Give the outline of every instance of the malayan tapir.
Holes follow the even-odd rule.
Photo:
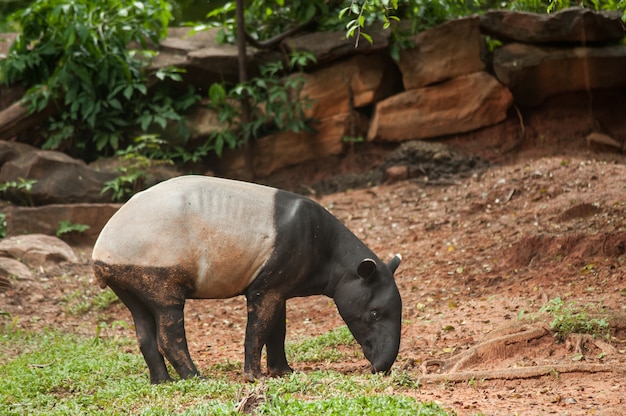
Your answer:
[[[333,298],[339,312],[376,372],[388,372],[398,355],[401,330],[401,298],[393,276],[402,259],[397,255],[386,265],[338,220],[319,204],[305,197],[262,185],[211,177],[189,175],[167,180],[135,195],[115,213],[102,230],[95,244],[92,257],[95,276],[101,288],[109,286],[129,309],[134,319],[140,349],[148,366],[152,384],[171,380],[164,361],[164,355],[183,379],[198,376],[198,371],[189,354],[184,326],[184,305],[187,298],[228,298],[243,294],[247,302],[244,373],[249,381],[261,376],[261,351],[266,346],[268,374],[282,375],[292,371],[287,362],[284,345],[286,333],[286,300],[295,297],[323,294]]]

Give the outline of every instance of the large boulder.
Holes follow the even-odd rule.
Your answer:
[[[356,108],[370,105],[401,90],[397,68],[389,57],[385,55],[375,54],[371,55],[359,55],[336,63],[304,75],[306,82],[301,94],[313,101],[312,107],[306,111],[307,116],[321,119],[347,113]]]
[[[38,150],[34,147],[25,143],[9,141],[0,140],[0,167],[5,163],[27,153]]]
[[[481,47],[482,41],[479,29],[479,20],[476,16],[446,22],[438,26],[420,33],[410,38],[414,44],[413,48],[402,49],[398,65],[401,71],[404,86],[407,90],[418,88],[459,76],[483,70],[485,66],[481,59]]]
[[[478,72],[473,74],[462,76],[434,86],[410,90],[391,97],[377,104],[368,134],[368,140],[387,141],[401,141],[430,138],[469,131],[500,122],[506,118],[507,111],[513,100],[510,92],[493,77],[485,72]]]
[[[184,70],[182,76],[185,82],[197,88],[206,89],[213,83],[225,81],[230,82],[237,82],[239,73],[238,50],[236,45],[220,44],[217,40],[219,28],[213,28],[198,32],[192,32],[192,28],[184,27],[173,27],[168,30],[168,35],[160,44],[158,53],[151,63],[151,70],[175,66]],[[256,69],[253,64],[254,48],[247,48],[247,60],[249,73],[254,74]]]
[[[507,11],[489,11],[480,17],[480,27],[482,32],[502,40],[529,43],[579,43],[616,42],[621,40],[626,34],[620,12],[597,12],[584,8],[569,8],[553,14],[542,14]]]
[[[349,135],[351,130],[352,117],[348,112],[323,119],[317,124],[315,133],[304,132],[298,133],[287,131],[264,137],[252,143],[253,166],[255,174],[260,177],[265,177],[281,168],[294,165],[315,159],[340,154],[344,148],[343,138]],[[217,171],[223,176],[239,178],[246,178],[246,169],[243,151],[237,151],[226,151],[223,156],[218,162]]]
[[[316,59],[315,66],[326,64],[352,55],[385,50],[389,45],[390,30],[378,30],[368,31],[368,33],[372,38],[372,43],[362,39],[357,44],[354,38],[346,38],[346,31],[330,32],[318,32],[302,34],[295,37],[286,39],[282,43],[283,49],[299,52],[308,52],[314,55]]]
[[[588,91],[595,89],[626,87],[626,44],[593,48],[585,47],[560,48],[550,47],[542,47],[518,43],[513,43],[497,49],[494,54],[494,70],[498,79],[510,89],[517,103],[523,106],[532,106],[539,105],[548,97],[567,92]]]
[[[94,243],[105,224],[122,204],[104,203],[98,204],[54,204],[37,207],[12,207],[6,210],[6,218],[7,236],[20,236],[26,234],[43,234],[55,236],[60,227],[61,222],[65,221],[77,225],[85,225],[90,227],[81,232],[71,231],[60,236],[66,242],[77,245],[90,245]]]
[[[39,234],[31,234],[6,238],[0,241],[0,256],[13,258],[18,260],[30,267],[37,267],[65,262],[77,263],[78,259],[72,248],[66,243],[56,237]]]
[[[0,257],[0,277],[7,277],[6,282],[9,282],[9,288],[10,286],[10,281],[8,277],[19,279],[26,279],[24,280],[32,279],[33,275],[29,268],[23,263],[13,258],[7,257]],[[0,294],[2,291],[0,288]]]
[[[110,193],[101,193],[105,183],[115,178],[118,174],[111,172],[102,172],[91,169],[83,161],[75,159],[61,152],[53,151],[37,150],[25,153],[3,164],[0,173],[0,183],[34,181],[30,190],[20,187],[15,187],[5,192],[5,197],[21,205],[40,205],[58,203],[89,202],[107,202],[111,200]]]

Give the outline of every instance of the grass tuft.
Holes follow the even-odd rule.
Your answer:
[[[287,343],[286,348],[287,357],[290,361],[297,362],[338,362],[346,359],[346,354],[339,347],[359,347],[347,326],[343,326],[313,338],[307,338],[299,342],[293,343]]]
[[[550,328],[554,333],[555,337],[562,341],[570,334],[575,333],[581,333],[608,338],[610,328],[608,320],[603,318],[602,319],[594,318],[589,316],[589,310],[590,306],[583,307],[579,307],[573,302],[565,302],[560,298],[550,299],[538,312],[550,314],[554,318],[550,323]]]

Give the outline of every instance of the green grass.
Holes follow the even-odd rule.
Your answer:
[[[296,343],[287,343],[286,348],[287,358],[292,362],[330,362],[343,361],[348,353],[350,352],[350,348],[340,348],[343,347],[352,347],[353,354],[356,347],[360,353],[360,348],[349,330],[347,326],[342,326],[314,338],[308,338]]]
[[[94,286],[87,288],[80,288],[64,296],[61,300],[64,305],[64,308],[66,312],[72,315],[81,315],[93,310],[94,311],[101,311],[107,309],[110,305],[119,301],[119,299],[112,290],[102,290]]]
[[[154,386],[150,384],[145,363],[137,348],[135,339],[122,337],[104,339],[83,337],[54,330],[31,332],[18,329],[7,317],[0,318],[0,415],[124,415],[128,414],[147,415],[235,415],[239,400],[252,390],[258,391],[259,398],[253,413],[263,415],[303,415],[315,412],[327,415],[403,414],[420,415],[450,415],[436,404],[416,402],[410,395],[415,386],[407,387],[403,375],[394,373],[389,377],[365,374],[348,376],[335,372],[316,371],[303,373],[295,373],[285,377],[264,379],[253,384],[232,380],[240,378],[240,367],[227,362],[203,370],[207,380],[186,380]],[[343,345],[350,342],[347,329],[340,329],[311,340],[306,340],[293,346],[295,351],[320,349],[319,345]]]

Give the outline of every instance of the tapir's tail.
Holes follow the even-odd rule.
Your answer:
[[[93,269],[96,281],[100,288],[103,289],[107,287],[107,281],[110,276],[110,268],[105,264],[99,261],[93,261]]]

